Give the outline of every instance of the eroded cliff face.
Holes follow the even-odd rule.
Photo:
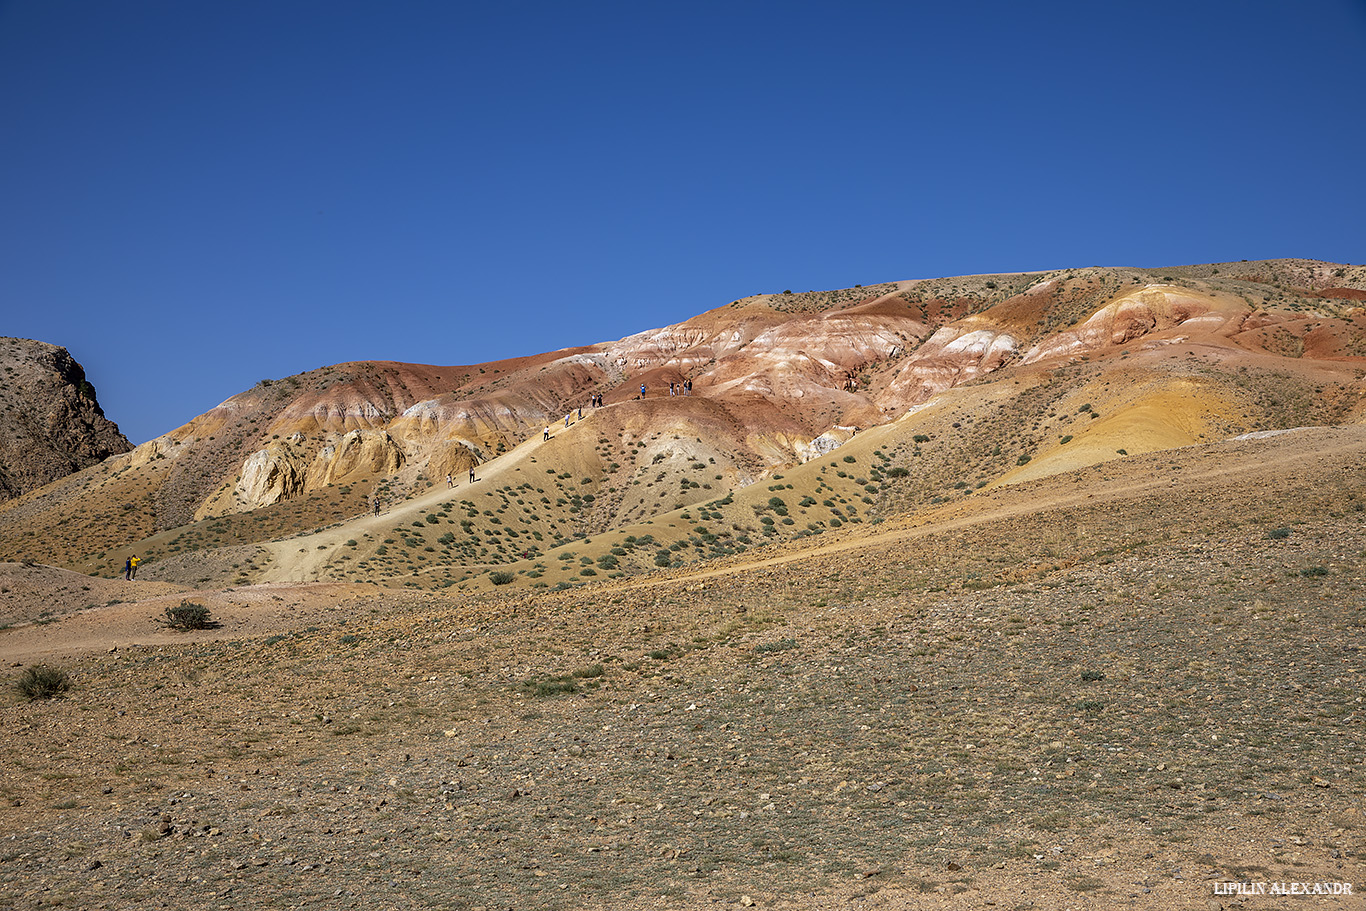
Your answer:
[[[64,348],[37,341],[5,337],[0,339],[0,457],[0,500],[10,499],[132,448],[115,423],[106,418],[83,369]]]
[[[319,442],[297,433],[284,440],[274,441],[247,457],[237,477],[227,482],[196,511],[195,519],[252,510],[332,485],[395,474],[407,461],[403,449],[386,430],[357,429],[341,434],[328,434]]]

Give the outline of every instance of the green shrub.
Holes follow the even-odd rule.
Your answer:
[[[514,581],[515,575],[510,572],[499,571],[490,573],[490,581],[495,585],[505,585]]]
[[[182,630],[197,630],[209,628],[210,623],[210,610],[203,605],[187,600],[182,600],[179,605],[166,607],[164,613],[164,624],[172,628]]]
[[[654,557],[654,565],[661,567],[667,567],[671,565],[671,558],[669,550],[659,550]]]
[[[26,668],[19,678],[15,685],[17,692],[24,698],[30,701],[55,698],[67,692],[71,686],[69,677],[65,671],[43,665],[37,665]]]
[[[561,676],[548,678],[538,677],[525,681],[522,686],[523,691],[530,695],[537,697],[544,697],[576,693],[580,690],[573,679]]]
[[[1269,530],[1266,534],[1266,538],[1274,540],[1281,540],[1287,538],[1291,535],[1291,529],[1284,527]]]

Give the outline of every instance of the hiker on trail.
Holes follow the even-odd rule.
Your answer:
[[[646,395],[646,386],[643,382],[640,387],[640,394],[642,399],[644,399]]]
[[[580,406],[577,410],[577,419],[582,419],[582,407]]]
[[[375,497],[373,503],[373,510],[375,516],[379,516],[380,512],[380,502],[378,497]]]
[[[447,474],[446,478],[448,489],[453,487],[453,480],[451,475]]]
[[[469,477],[470,483],[474,483],[476,481],[475,470],[474,466],[471,466],[469,473]]]
[[[126,580],[131,581],[135,581],[136,577],[136,573],[139,565],[142,561],[135,555],[129,557],[126,563]]]
[[[685,395],[690,395],[693,387],[692,379],[685,380]]]
[[[570,424],[571,414],[567,413],[565,416],[564,421],[565,427],[568,428]]]
[[[543,429],[543,441],[548,441],[550,438],[550,429],[548,425]]]

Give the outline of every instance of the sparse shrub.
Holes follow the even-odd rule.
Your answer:
[[[71,686],[69,675],[63,670],[42,665],[27,667],[14,686],[21,696],[29,701],[55,698],[67,692]]]
[[[923,434],[917,434],[913,436],[913,441],[917,443],[926,443],[930,441],[930,436]]]
[[[210,623],[210,610],[203,605],[187,600],[182,600],[179,605],[165,607],[164,613],[166,626],[181,630],[198,630],[208,628]]]
[[[1329,575],[1329,570],[1324,566],[1320,565],[1316,565],[1303,568],[1299,571],[1299,575],[1303,577],[1321,577]]]
[[[577,693],[579,689],[573,679],[566,677],[555,677],[551,678],[534,678],[525,682],[522,689],[530,695],[537,697],[547,697],[556,695]]]
[[[1088,669],[1081,672],[1080,679],[1088,682],[1104,680],[1106,676],[1103,672]]]
[[[903,478],[909,475],[908,469],[901,467],[893,467],[886,472],[887,477],[894,478]]]
[[[844,463],[849,463],[851,464],[856,463],[856,458],[851,455],[846,455],[843,459]]]
[[[1266,538],[1274,540],[1281,540],[1289,537],[1292,531],[1287,527],[1282,527],[1270,530],[1266,534]]]
[[[654,557],[654,565],[661,567],[667,567],[671,565],[671,558],[669,550],[659,550]]]
[[[510,572],[499,571],[490,573],[490,581],[495,585],[505,585],[510,583],[515,580],[515,575]]]
[[[1018,457],[1017,462],[1017,466],[1022,466],[1028,463],[1031,459],[1030,455],[1025,454]]]

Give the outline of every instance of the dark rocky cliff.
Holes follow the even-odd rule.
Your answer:
[[[0,337],[0,501],[10,499],[99,462],[109,456],[129,451],[132,447],[117,425],[105,417],[92,384],[87,380],[82,366],[62,347],[32,340]]]

